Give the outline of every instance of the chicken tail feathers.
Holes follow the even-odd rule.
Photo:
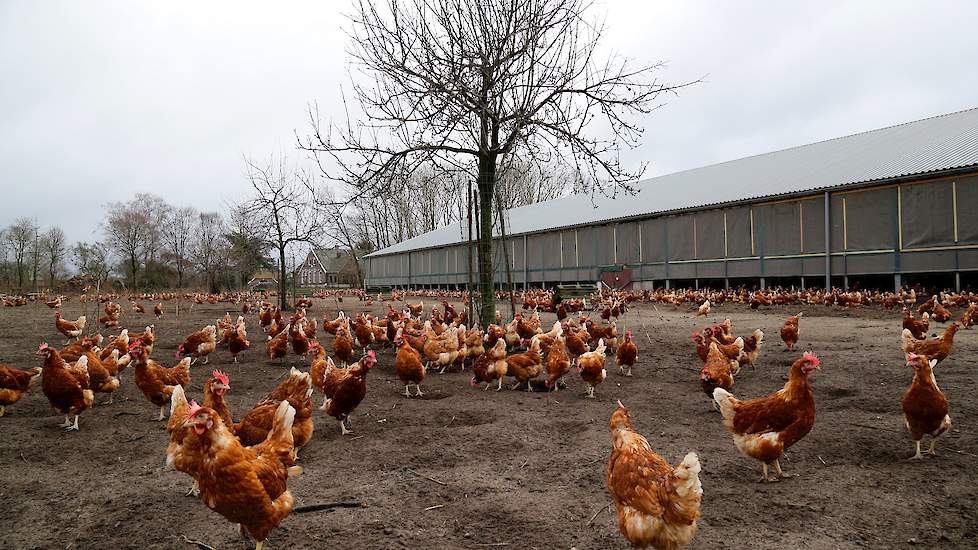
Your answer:
[[[720,409],[722,415],[725,420],[734,417],[734,406],[739,401],[731,394],[722,388],[716,388],[713,392],[713,397]]]
[[[699,477],[701,466],[696,453],[691,452],[686,455],[681,463],[672,471],[677,481],[676,490],[681,497],[686,497],[691,494],[702,495],[702,486]]]

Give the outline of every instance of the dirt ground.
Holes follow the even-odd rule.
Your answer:
[[[430,373],[423,385],[425,399],[406,399],[394,373],[392,351],[385,351],[368,379],[368,395],[352,418],[355,434],[341,438],[337,424],[317,410],[315,436],[300,454],[305,473],[289,481],[298,505],[354,500],[364,507],[291,515],[270,537],[265,548],[466,548],[626,548],[607,494],[603,476],[610,447],[607,420],[618,398],[631,408],[636,427],[662,456],[674,464],[690,449],[700,454],[704,494],[700,530],[691,548],[978,548],[978,408],[972,396],[978,374],[978,330],[960,331],[951,357],[935,371],[938,382],[950,400],[953,429],[939,443],[939,456],[906,463],[914,448],[903,426],[900,401],[912,378],[899,349],[900,313],[866,308],[850,312],[805,306],[800,345],[820,355],[824,369],[813,376],[818,415],[813,431],[790,451],[783,468],[801,476],[775,484],[759,485],[760,464],[739,454],[698,384],[699,361],[688,335],[703,324],[688,311],[645,305],[630,311],[621,323],[635,332],[641,359],[632,379],[618,376],[609,357],[607,381],[597,388],[597,399],[583,399],[584,383],[571,375],[569,390],[549,394],[518,391],[486,392],[468,386],[469,373]],[[221,549],[254,547],[238,538],[237,528],[186,494],[191,478],[162,468],[167,439],[155,407],[143,398],[127,369],[114,404],[83,412],[80,432],[65,433],[38,385],[0,420],[0,505],[5,517],[0,543],[4,549],[193,548],[182,535]],[[735,334],[761,327],[768,335],[756,371],[743,370],[733,391],[739,397],[759,397],[781,388],[794,354],[784,351],[777,332],[785,317],[798,309],[773,308],[759,313],[728,304],[715,309],[711,319],[732,318]],[[272,387],[286,366],[268,363],[254,314],[247,319],[253,346],[236,366],[220,350],[206,367],[194,366],[188,395],[200,397],[211,366],[226,369],[231,379],[230,403],[237,418]],[[41,364],[33,354],[41,341],[63,343],[47,307],[0,308],[0,361],[22,369]],[[224,314],[221,304],[156,321],[158,340],[154,357],[168,365],[183,336]],[[151,315],[134,315],[126,308],[122,323],[135,329],[150,323]],[[311,316],[336,315],[334,303],[317,300]],[[65,305],[65,317],[76,318],[80,305],[74,301]],[[347,314],[360,309],[346,300]]]

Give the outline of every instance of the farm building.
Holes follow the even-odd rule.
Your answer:
[[[972,109],[644,180],[637,184],[635,194],[612,197],[575,195],[506,211],[506,246],[514,283],[534,287],[601,280],[618,288],[797,285],[811,287],[875,286],[885,288],[920,282],[948,288],[975,287],[978,282],[978,109]],[[366,256],[366,284],[372,287],[464,286],[468,279],[465,223],[449,225]],[[497,281],[506,281],[501,238],[495,245]]]
[[[356,280],[356,264],[351,250],[338,247],[331,248],[315,248],[309,251],[306,258],[297,270],[296,277],[299,285],[308,287],[313,286],[351,286]]]

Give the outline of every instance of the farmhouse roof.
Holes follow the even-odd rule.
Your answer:
[[[974,108],[842,137],[651,178],[636,183],[636,194],[619,193],[614,198],[596,194],[572,195],[507,211],[507,234],[517,235],[643,216],[676,212],[750,200],[766,199],[854,186],[895,179],[978,166],[978,108]],[[368,257],[455,244],[463,241],[464,226],[457,222],[375,252]]]

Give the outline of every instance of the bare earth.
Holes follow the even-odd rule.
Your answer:
[[[662,456],[675,464],[690,449],[700,454],[704,494],[700,527],[693,548],[962,548],[978,548],[978,407],[973,396],[978,370],[978,331],[960,331],[951,357],[936,369],[937,380],[951,402],[952,431],[939,442],[939,456],[908,463],[913,446],[903,425],[900,401],[913,376],[899,349],[900,313],[866,308],[849,312],[808,305],[801,323],[801,349],[813,349],[823,360],[823,370],[813,376],[818,417],[813,431],[790,451],[783,468],[801,476],[771,485],[759,485],[759,464],[739,454],[698,384],[699,361],[688,336],[705,322],[692,318],[692,306],[679,309],[645,306],[632,310],[622,323],[636,333],[641,357],[633,378],[619,377],[609,356],[608,377],[593,400],[583,398],[584,384],[573,375],[568,390],[550,394],[515,391],[487,392],[468,387],[469,373],[428,373],[423,400],[404,398],[393,370],[393,354],[386,350],[368,380],[368,395],[352,418],[355,435],[341,438],[337,424],[318,410],[315,438],[301,453],[302,475],[289,481],[298,505],[354,500],[365,506],[291,515],[270,537],[265,548],[514,548],[627,548],[611,509],[603,475],[610,445],[607,420],[618,398],[630,407],[638,428]],[[167,438],[154,408],[133,384],[129,368],[114,404],[83,413],[80,432],[65,433],[38,385],[0,421],[0,510],[5,511],[0,547],[14,549],[193,548],[182,535],[221,549],[254,547],[238,537],[236,528],[186,493],[192,480],[183,474],[162,469]],[[733,391],[739,397],[759,397],[781,388],[795,354],[784,351],[777,332],[786,316],[799,309],[774,308],[760,313],[730,305],[714,309],[711,321],[731,317],[737,335],[759,327],[768,335],[756,371],[743,370]],[[231,379],[230,403],[236,417],[247,411],[287,367],[265,360],[263,337],[252,314],[247,323],[253,346],[236,366],[224,350],[214,355],[209,366],[194,366],[188,395],[199,398],[211,367],[227,369]],[[22,369],[41,364],[33,354],[41,340],[62,344],[48,307],[0,308],[0,361]],[[154,357],[168,366],[182,337],[223,315],[226,306],[219,303],[156,322],[158,341]],[[133,315],[127,307],[122,322],[135,330],[151,322],[152,315]],[[311,316],[336,315],[336,304],[317,300]],[[79,315],[78,302],[65,304],[65,317]],[[345,301],[346,313],[361,311],[359,302]]]

